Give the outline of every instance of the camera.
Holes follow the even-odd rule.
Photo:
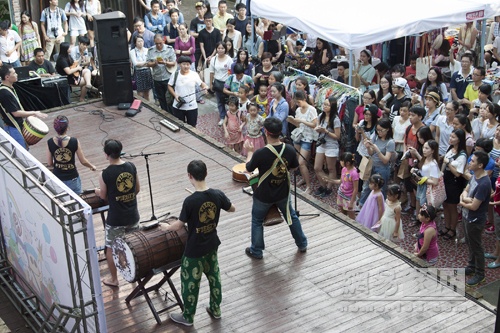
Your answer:
[[[453,45],[456,46],[458,45],[458,38],[456,35],[453,40]]]
[[[318,139],[316,145],[316,147],[318,147],[327,142],[326,141],[326,140],[324,136],[319,138]]]
[[[409,150],[405,153],[404,153],[401,159],[402,160],[406,159],[411,158],[411,152]]]
[[[59,37],[58,36],[58,28],[56,27],[52,27],[51,30],[52,31],[55,38]]]
[[[176,107],[179,109],[180,108],[185,104],[187,103],[183,97],[179,97],[178,99],[178,103]]]

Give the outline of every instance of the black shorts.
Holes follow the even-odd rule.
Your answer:
[[[87,30],[90,31],[94,31],[94,21],[89,21],[87,17],[85,17],[85,25]]]

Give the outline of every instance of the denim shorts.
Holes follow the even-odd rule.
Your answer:
[[[79,195],[82,193],[81,182],[81,180],[79,176],[75,178],[74,179],[62,181],[65,185],[66,185],[74,192]]]
[[[312,142],[307,142],[302,141],[298,142],[294,142],[295,147],[296,146],[300,146],[302,150],[311,151],[312,146]]]

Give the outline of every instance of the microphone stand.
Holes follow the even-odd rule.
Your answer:
[[[143,153],[136,155],[128,155],[131,157],[137,157],[142,156],[145,158],[146,164],[147,173],[149,189],[151,205],[152,215],[149,221],[152,221],[157,219],[154,212],[154,207],[152,189],[150,176],[149,163],[149,156],[154,155],[158,155],[165,154],[165,152],[159,152],[155,153],[149,153],[145,154]]]

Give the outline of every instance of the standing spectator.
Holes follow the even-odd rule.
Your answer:
[[[37,111],[25,111],[20,104],[15,91],[13,85],[17,80],[17,74],[11,65],[5,64],[0,67],[0,78],[2,81],[2,85],[0,85],[0,118],[3,119],[3,129],[16,141],[24,148],[28,150],[28,148],[22,135],[21,129],[23,125],[23,118],[30,116],[34,116],[38,118],[43,119],[47,117],[47,114]]]
[[[437,87],[442,101],[445,102],[448,100],[448,94],[446,86],[443,80],[443,78],[440,67],[431,67],[428,72],[426,80],[422,86],[420,93],[422,100],[422,105],[428,88],[431,86]]]
[[[269,103],[269,113],[267,118],[277,118],[281,121],[282,125],[282,136],[285,137],[288,135],[288,123],[286,120],[289,114],[289,105],[286,99],[285,86],[281,83],[276,82],[271,86],[270,90],[272,99]]]
[[[460,101],[462,105],[466,105],[469,110],[473,107],[472,101],[478,99],[479,89],[483,82],[482,82],[485,77],[486,71],[484,67],[480,66],[473,69],[472,77],[472,81],[466,88],[464,94],[464,98]]]
[[[173,114],[172,104],[167,102],[168,84],[171,74],[177,66],[175,53],[172,47],[165,45],[161,34],[156,34],[154,39],[155,47],[149,48],[147,56],[148,66],[152,68],[153,74],[154,90],[155,90],[162,109],[172,114]]]
[[[450,92],[452,99],[457,101],[462,105],[465,92],[467,87],[472,81],[472,77],[473,69],[472,65],[474,58],[470,53],[462,54],[461,61],[461,70],[453,73],[450,82]]]
[[[71,45],[75,45],[77,36],[83,36],[87,33],[86,26],[84,18],[86,14],[83,0],[70,0],[65,7],[65,12],[69,22],[70,41]]]
[[[199,34],[205,27],[204,16],[206,11],[206,7],[205,7],[203,2],[199,0],[195,5],[197,16],[191,20],[189,28],[189,32],[192,37],[194,37],[195,43],[195,50],[194,57],[195,59],[194,64],[195,68],[199,73],[203,68],[202,64],[200,61],[201,55],[202,55],[200,47],[199,38]]]
[[[170,318],[175,322],[187,326],[192,326],[196,310],[202,273],[206,275],[210,289],[210,302],[206,309],[209,315],[216,320],[221,318],[220,304],[222,300],[222,296],[220,272],[217,255],[218,248],[221,243],[216,231],[219,221],[221,208],[228,212],[235,212],[235,207],[224,193],[220,190],[209,188],[206,183],[207,168],[204,162],[200,160],[193,160],[188,164],[187,171],[189,180],[196,191],[185,199],[178,220],[166,228],[173,231],[181,230],[187,222],[188,237],[185,250],[181,260],[181,291],[184,303],[184,311],[180,313],[171,313]],[[207,211],[208,214],[198,214],[202,211]],[[200,266],[204,268],[199,270]]]
[[[326,41],[320,38],[317,38],[316,43],[316,47],[314,48],[314,52],[312,58],[312,63],[310,69],[309,67],[309,72],[314,75],[318,76],[322,75],[330,77],[331,75],[330,71],[333,67],[331,61],[333,58],[333,53],[330,44]]]
[[[155,34],[164,34],[164,28],[166,25],[165,21],[164,16],[160,11],[160,5],[158,0],[151,0],[151,7],[153,9],[144,16],[144,20],[146,28]]]
[[[155,38],[155,34],[149,30],[145,29],[144,19],[138,16],[134,18],[134,27],[135,31],[133,33],[131,37],[130,45],[130,49],[134,49],[135,45],[134,41],[136,36],[140,36],[143,38],[144,42],[144,47],[148,49],[156,45],[155,44],[154,40]]]
[[[407,80],[403,78],[395,78],[392,84],[392,93],[394,97],[388,105],[389,110],[390,108],[389,118],[392,122],[393,118],[401,113],[399,111],[402,104],[407,101],[411,103],[411,98],[405,94],[405,88],[407,85]],[[381,101],[381,105],[386,105],[386,103]]]
[[[343,83],[347,83],[348,79],[348,75],[349,63],[346,61],[341,61],[337,66],[338,76],[334,79],[337,80],[339,82]]]
[[[224,31],[222,39],[224,40],[228,38],[232,41],[233,47],[235,50],[239,50],[242,46],[242,36],[241,32],[235,29],[236,22],[234,18],[232,19],[228,19],[226,25],[226,30]]]
[[[258,92],[260,85],[265,85],[269,86],[269,77],[271,72],[279,70],[276,67],[272,65],[272,54],[268,52],[263,52],[261,60],[261,65],[256,67],[255,74],[253,78],[255,83],[255,89],[254,94],[258,94]]]
[[[94,20],[93,16],[101,14],[101,4],[99,0],[86,0],[85,3],[85,9],[86,15],[85,19],[86,27],[88,33],[88,37],[90,41],[90,47],[94,47],[94,36],[95,38],[93,20]]]
[[[432,132],[435,133],[435,139],[439,145],[439,155],[444,156],[448,150],[449,144],[449,139],[452,132],[455,128],[454,123],[454,119],[458,111],[459,105],[457,101],[453,101],[446,104],[445,109],[445,115],[439,115],[431,125],[430,127]]]
[[[225,82],[223,91],[226,95],[238,97],[240,96],[239,90],[241,86],[246,85],[250,90],[250,92],[253,92],[254,84],[252,78],[248,75],[244,74],[244,69],[242,64],[236,64],[234,67],[234,74],[229,75]]]
[[[304,253],[307,251],[307,239],[303,232],[300,221],[295,211],[292,207],[290,197],[290,172],[298,167],[298,159],[293,147],[280,141],[280,136],[283,132],[283,127],[282,122],[273,117],[267,117],[264,122],[265,134],[269,145],[254,152],[254,148],[250,143],[245,143],[245,148],[248,152],[246,167],[247,172],[251,172],[257,169],[264,175],[268,175],[264,180],[261,175],[261,182],[254,192],[252,209],[251,242],[251,246],[245,249],[245,253],[250,257],[256,259],[262,259],[265,246],[264,242],[263,225],[264,218],[272,205],[276,204],[287,222],[291,233],[294,239],[299,252]],[[276,96],[282,91],[276,90]],[[276,82],[275,85],[282,85]]]
[[[237,51],[235,61],[232,66],[231,71],[233,74],[234,72],[234,68],[236,64],[240,64],[242,65],[244,70],[244,74],[250,76],[251,78],[252,74],[253,64],[250,62],[249,55],[248,51],[245,49],[241,49]]]
[[[484,152],[474,152],[468,168],[475,173],[460,196],[460,204],[463,208],[462,212],[464,223],[465,238],[469,249],[469,260],[468,265],[465,269],[465,275],[474,275],[465,282],[469,286],[475,286],[485,280],[485,265],[484,250],[482,242],[482,235],[485,225],[491,191],[491,182],[487,174],[484,170],[489,160],[488,154]]]
[[[178,16],[179,12],[178,9],[174,8],[169,11],[171,22],[166,25],[163,31],[163,34],[166,41],[169,46],[174,47],[175,43],[175,39],[179,36],[179,30],[178,32],[179,23]]]
[[[4,64],[10,64],[14,67],[20,67],[21,63],[19,59],[19,50],[21,46],[21,39],[19,35],[14,31],[10,29],[10,22],[7,20],[0,22],[0,67]]]
[[[234,19],[235,19],[235,29],[239,31],[243,37],[246,31],[246,26],[249,21],[250,23],[250,21],[246,14],[246,6],[244,3],[240,3],[236,5],[236,9],[237,15]]]
[[[176,5],[175,0],[166,0],[166,8],[164,12],[165,25],[166,24],[167,25],[171,22],[170,11],[170,10],[174,9],[174,8],[178,10],[178,8],[176,8]],[[183,23],[184,22],[184,18],[183,15],[179,10],[178,15],[178,21],[179,23]]]
[[[254,30],[252,38],[252,27],[251,22],[247,22],[243,36],[242,41],[243,48],[245,48],[249,53],[252,59],[257,58],[259,53],[260,45],[262,43],[262,39]]]
[[[139,229],[139,213],[137,207],[137,195],[140,190],[140,185],[135,165],[130,162],[126,162],[121,159],[122,145],[120,141],[112,139],[107,139],[104,146],[104,151],[106,158],[109,162],[109,166],[103,170],[99,178],[99,182],[100,188],[95,190],[96,194],[102,199],[108,201],[109,205],[109,209],[105,224],[105,234],[106,258],[111,276],[111,278],[101,282],[106,285],[112,287],[118,287],[119,285],[117,274],[117,270],[113,260],[113,256],[112,245],[116,238],[122,237],[128,232],[134,231]]]
[[[138,95],[149,101],[149,93],[153,86],[153,80],[151,70],[148,66],[147,57],[148,53],[148,49],[144,47],[144,40],[142,36],[135,36],[135,48],[130,50],[129,53],[133,69],[134,77],[136,81]]]
[[[459,43],[458,54],[459,56],[463,55],[466,51],[475,49],[476,42],[477,38],[479,32],[474,25],[476,23],[471,21],[466,23],[462,26],[460,28],[458,36],[458,45]]]
[[[198,107],[195,94],[196,94],[196,87],[200,85],[202,89],[206,89],[207,85],[202,81],[195,71],[190,70],[192,62],[191,58],[183,55],[179,57],[177,61],[180,67],[180,71],[176,71],[169,79],[168,88],[170,93],[174,98],[173,107],[174,115],[180,120],[194,127],[197,125]]]
[[[372,58],[371,51],[365,49],[360,52],[359,62],[356,68],[356,74],[353,74],[359,77],[361,84],[359,88],[363,93],[370,85],[376,73],[375,69],[372,65]]]
[[[233,61],[231,57],[226,54],[227,50],[226,45],[219,41],[216,45],[217,55],[212,58],[209,63],[210,67],[210,90],[215,92],[217,99],[217,105],[219,113],[220,120],[218,124],[220,126],[222,126],[224,119],[226,115],[225,100],[224,87],[225,83],[228,78],[230,69]]]
[[[32,21],[31,16],[26,10],[21,14],[20,35],[22,41],[21,48],[21,62],[26,66],[31,61],[35,58],[34,50],[41,46],[40,37],[38,31],[38,25]]]
[[[214,27],[218,29],[223,34],[226,28],[226,24],[229,19],[233,19],[235,17],[231,14],[227,13],[227,2],[224,0],[220,0],[218,3],[218,11],[213,18],[213,23]]]
[[[190,57],[191,61],[191,70],[196,71],[195,65],[195,53],[197,52],[196,47],[195,38],[189,35],[187,29],[187,23],[181,23],[178,28],[179,32],[179,36],[175,38],[174,48],[177,58],[179,58],[182,56],[186,56]]]
[[[418,83],[416,79],[416,63],[418,58],[419,58],[418,54],[412,54],[410,57],[410,62],[409,66],[406,67],[404,76],[407,81],[409,86],[411,90],[413,90],[417,88]]]
[[[220,31],[213,26],[213,15],[208,11],[204,16],[205,28],[199,32],[199,37],[200,49],[202,56],[202,60],[208,67],[211,60],[216,54],[216,45],[222,40]]]
[[[66,14],[62,9],[58,7],[58,0],[49,0],[49,6],[42,11],[40,21],[41,29],[44,41],[45,41],[45,59],[50,60],[53,51],[55,46],[57,55],[59,52],[60,44],[65,41],[65,37],[68,33],[68,24]]]
[[[50,77],[54,75],[55,71],[54,67],[51,62],[45,59],[44,56],[44,52],[42,48],[37,48],[34,50],[35,58],[28,65],[29,69],[32,71],[36,72],[39,76],[44,77]]]

